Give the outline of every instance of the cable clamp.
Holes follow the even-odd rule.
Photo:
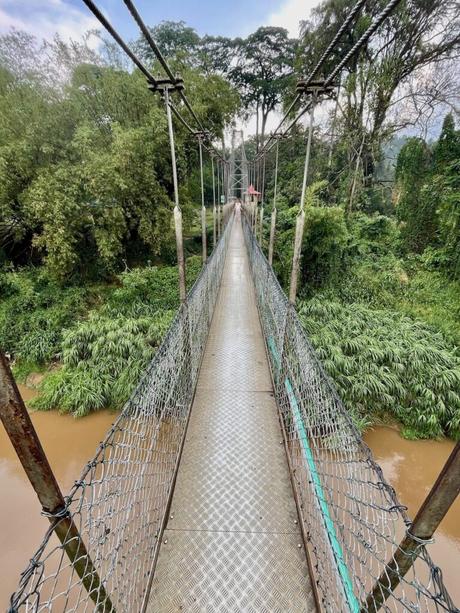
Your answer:
[[[296,86],[296,90],[298,94],[303,94],[316,97],[320,95],[325,95],[331,97],[333,96],[335,89],[335,85],[325,85],[325,79],[321,79],[319,80],[299,80]]]
[[[56,511],[52,512],[47,511],[43,509],[42,508],[41,515],[49,519],[54,519],[59,520],[64,518],[70,516],[69,505],[67,502],[64,506]]]
[[[174,80],[168,79],[156,79],[155,83],[153,83],[147,79],[149,89],[154,92],[158,91],[163,92],[166,90],[171,91],[185,91],[184,79],[177,75]]]
[[[407,536],[412,540],[418,544],[424,546],[431,544],[432,544],[436,541],[432,537],[424,539],[416,536],[411,533],[409,529],[406,532]]]

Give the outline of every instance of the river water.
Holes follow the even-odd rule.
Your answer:
[[[10,595],[17,585],[19,574],[25,567],[29,558],[38,546],[49,522],[40,515],[40,506],[9,441],[0,425],[0,489],[1,494],[0,519],[0,608],[4,609]],[[413,517],[437,476],[454,445],[451,441],[408,441],[401,438],[396,429],[389,427],[379,427],[367,432],[365,439],[381,466],[387,479],[396,490],[399,500],[408,507],[409,515]],[[93,456],[97,446],[115,419],[115,415],[107,411],[101,411],[78,420],[70,416],[62,416],[55,412],[32,412],[31,417],[62,490],[66,493],[80,474],[84,464]],[[460,499],[458,499],[442,522],[434,544],[430,549],[435,562],[443,568],[445,582],[456,604],[460,603]],[[21,385],[21,393],[27,402],[35,393]]]
[[[37,548],[49,524],[48,520],[40,515],[41,508],[2,426],[0,422],[0,611],[5,610],[11,594],[17,586],[19,575],[24,569],[29,559]],[[59,415],[56,411],[31,413],[31,417],[54,472],[64,494],[66,494],[80,474],[84,465],[93,456],[98,445],[111,425],[115,421],[116,415],[108,411],[100,411],[81,419],[76,419],[68,415]],[[27,403],[36,393],[23,386],[19,386],[22,396]]]
[[[409,516],[413,518],[435,481],[442,467],[454,447],[454,443],[450,440],[432,441],[410,441],[402,438],[395,427],[376,427],[366,433],[364,439],[373,452],[375,458],[382,468],[386,478],[396,491],[399,501],[407,507]],[[428,548],[435,563],[442,568],[444,580],[450,594],[456,605],[460,607],[460,498],[459,496],[445,517],[435,535],[435,542]]]

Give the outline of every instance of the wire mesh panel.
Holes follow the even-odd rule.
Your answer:
[[[251,231],[250,224],[245,219],[244,230],[261,320],[285,433],[290,463],[315,574],[319,595],[326,611],[364,611],[377,608],[375,600],[369,596],[395,552],[410,524],[405,511],[353,424],[332,383],[322,367],[297,317]],[[425,543],[420,542],[412,568],[380,608],[384,611],[457,611],[444,586],[440,569],[433,564]],[[376,590],[385,593],[382,585]]]
[[[93,458],[88,464],[66,499],[66,509],[56,517],[29,565],[22,574],[19,587],[11,599],[10,611],[108,611],[115,610],[127,612],[141,611],[146,598],[161,535],[204,348],[219,288],[232,220],[229,216],[230,221],[216,247],[188,295],[187,304],[180,308],[155,356],[140,383]],[[66,553],[70,548],[76,553],[73,564]],[[61,536],[59,541],[54,530],[56,523]]]

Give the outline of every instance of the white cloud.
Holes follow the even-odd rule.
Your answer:
[[[95,17],[63,0],[23,0],[19,2],[12,0],[0,0],[0,32],[4,33],[13,27],[20,30],[24,30],[34,35],[39,39],[52,39],[57,32],[64,40],[77,40],[89,30],[98,28],[99,24]]]
[[[319,4],[319,0],[285,0],[279,8],[268,16],[268,25],[286,28],[289,32],[290,36],[295,37],[299,36],[299,22],[308,18],[310,14],[311,9]]]

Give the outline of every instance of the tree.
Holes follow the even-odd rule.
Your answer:
[[[53,71],[59,71],[59,61],[64,66],[63,79],[59,84],[39,78],[42,70],[47,74],[47,49],[37,46],[36,73],[29,70],[29,38],[19,36],[25,43],[20,48],[0,42],[0,50],[5,58],[5,66],[0,66],[0,232],[2,258],[15,264],[44,261],[54,277],[62,282],[76,275],[106,275],[117,271],[128,254],[170,258],[173,183],[164,105],[159,96],[151,94],[140,71],[123,69],[118,62],[111,67],[102,56],[90,63],[85,52],[77,62],[78,46],[54,46],[53,57],[58,61]],[[201,70],[185,65],[183,74],[186,79],[188,97],[196,113],[216,139],[221,137],[226,123],[232,118],[239,106],[239,97],[229,83],[217,74],[204,75]],[[197,168],[197,142],[178,121],[175,131],[185,231],[194,220],[190,186],[194,183]],[[177,107],[186,115],[188,111],[176,100]],[[206,172],[208,183],[213,179]],[[8,59],[11,48],[15,54]]]
[[[430,188],[430,196],[435,204],[439,221],[439,232],[441,249],[448,264],[447,268],[456,279],[460,278],[460,130],[456,130],[452,114],[448,114],[445,118],[439,139],[434,147],[434,174]]]
[[[297,39],[290,39],[286,29],[275,27],[260,27],[257,31],[238,43],[236,65],[229,73],[229,77],[240,91],[243,105],[247,112],[255,110],[257,122],[257,142],[260,131],[260,139],[263,143],[267,119],[270,113],[280,104],[292,78],[297,43]]]
[[[198,55],[198,63],[201,70],[206,74],[218,74],[226,76],[231,71],[232,63],[236,53],[240,39],[234,39],[218,36],[217,37],[206,35],[200,40]]]
[[[196,66],[198,50],[200,43],[200,37],[194,28],[186,25],[184,21],[175,22],[173,21],[163,21],[156,26],[149,28],[153,38],[164,57],[169,60],[174,59],[186,66]],[[153,63],[156,61],[156,57],[149,44],[143,36],[140,36],[135,45],[137,51],[144,60]]]
[[[445,165],[460,160],[460,131],[456,130],[454,119],[452,113],[448,113],[444,119],[440,136],[434,148],[434,160],[436,169],[442,172]]]
[[[417,138],[410,138],[402,148],[398,156],[396,171],[397,200],[396,205],[396,211],[399,218],[404,224],[403,236],[409,249],[418,253],[422,252],[434,239],[436,231],[436,207],[426,187],[427,183],[431,179],[432,161],[432,155],[430,150],[423,139]]]
[[[429,66],[439,67],[430,75],[431,81],[442,78],[441,64],[457,54],[460,48],[460,6],[455,0],[424,2],[417,0],[404,0],[387,19],[358,55],[350,59],[342,76],[343,85],[339,102],[340,118],[339,125],[341,135],[348,149],[348,164],[350,169],[356,166],[355,159],[359,157],[365,187],[370,187],[374,179],[374,170],[381,153],[381,146],[393,133],[406,126],[418,122],[417,106],[420,102],[416,95],[423,94],[426,80],[422,78],[422,72]],[[303,23],[298,65],[300,70],[308,72],[317,61],[355,3],[348,0],[326,0],[313,10],[312,20]],[[324,70],[327,75],[339,58],[343,56],[359,38],[385,3],[381,0],[367,5],[361,15],[344,35],[334,54]],[[402,113],[402,105],[409,99],[416,102],[410,108],[410,114]],[[430,105],[435,104],[436,100],[430,99]],[[426,94],[432,97],[432,89]]]

